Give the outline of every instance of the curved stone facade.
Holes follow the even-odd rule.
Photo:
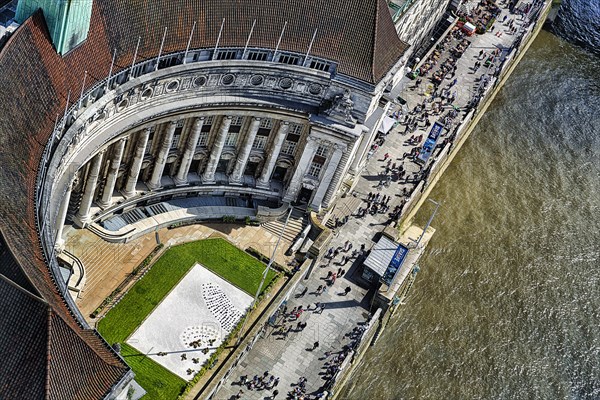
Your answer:
[[[48,160],[40,176],[40,204],[46,204],[43,221],[54,222],[54,231],[47,233],[60,245],[64,221],[72,218],[76,225],[83,226],[118,209],[133,205],[158,193],[164,198],[183,186],[188,186],[190,193],[210,195],[226,192],[232,195],[243,192],[260,198],[280,202],[302,202],[316,209],[330,204],[349,165],[350,157],[368,128],[356,121],[367,119],[368,108],[376,95],[360,86],[338,81],[329,73],[284,65],[271,65],[262,62],[246,63],[235,61],[175,65],[118,82],[119,77],[107,78],[104,84],[84,93],[58,124],[46,150]]]

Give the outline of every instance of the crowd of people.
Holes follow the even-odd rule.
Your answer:
[[[332,219],[334,228],[339,228],[345,225],[351,217],[358,218],[388,214],[388,223],[399,219],[406,203],[420,180],[426,178],[432,166],[419,165],[419,172],[408,172],[406,160],[417,161],[419,146],[424,141],[423,134],[416,129],[430,127],[435,120],[445,127],[437,146],[441,148],[454,139],[454,128],[460,121],[461,110],[466,114],[478,104],[502,57],[501,48],[482,49],[473,56],[471,70],[474,74],[486,69],[475,81],[469,102],[461,109],[454,105],[458,95],[456,87],[460,78],[457,74],[457,63],[465,64],[464,53],[472,43],[464,31],[458,28],[443,38],[418,71],[418,76],[411,90],[419,89],[425,80],[427,85],[419,103],[408,108],[394,110],[390,116],[403,126],[404,144],[411,147],[401,154],[385,153],[380,159],[379,184],[374,186],[376,190],[358,196],[363,200],[356,209],[347,216],[337,216]],[[347,240],[343,245],[329,248],[324,257],[325,263],[320,266],[328,270],[320,277],[323,282],[309,292],[309,287],[304,287],[295,298],[304,298],[307,294],[315,296],[316,302],[307,302],[308,306],[298,305],[290,310],[284,305],[274,316],[280,320],[271,334],[285,340],[290,334],[302,332],[307,327],[307,315],[321,314],[328,304],[320,301],[319,297],[331,290],[339,279],[345,276],[353,261],[367,254],[366,243],[356,248]],[[336,351],[329,349],[323,352],[321,376],[325,382],[317,392],[309,393],[307,377],[301,377],[287,393],[287,399],[298,400],[314,399],[327,394],[344,362],[360,344],[366,325],[359,325],[345,335],[349,342]],[[279,394],[276,388],[279,380],[265,372],[262,377],[257,375],[249,382],[245,376],[243,384],[246,390],[274,389],[272,399]],[[472,20],[477,24],[491,27],[490,21],[499,15],[490,2],[483,0],[472,15]],[[373,157],[383,146],[389,133],[379,133],[370,147],[369,158]],[[516,32],[517,24],[516,19],[505,17],[497,22],[502,23],[508,32]],[[379,191],[385,186],[389,186],[393,181],[402,185],[392,193]],[[323,346],[317,341],[305,350],[317,353]],[[352,287],[343,285],[337,295],[344,296],[352,292]]]

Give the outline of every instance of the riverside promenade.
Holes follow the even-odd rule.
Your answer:
[[[354,246],[348,253],[341,252],[332,260],[325,257],[318,259],[306,279],[302,279],[287,303],[288,312],[301,305],[305,310],[297,321],[287,322],[279,316],[236,367],[213,398],[218,399],[272,399],[274,391],[278,391],[277,398],[286,398],[289,391],[294,390],[301,378],[306,378],[305,391],[309,399],[322,395],[331,373],[327,370],[334,358],[355,340],[354,329],[363,325],[370,317],[370,301],[375,290],[366,287],[360,277],[362,257],[353,258],[344,265],[341,260],[363,245],[369,250],[386,227],[399,216],[390,215],[396,207],[401,209],[411,197],[421,181],[428,178],[427,165],[421,166],[406,154],[413,154],[421,148],[433,123],[443,120],[445,128],[430,158],[438,157],[442,146],[452,142],[451,133],[474,106],[490,77],[503,62],[515,41],[520,38],[522,25],[529,25],[524,16],[510,13],[503,7],[492,32],[467,38],[471,42],[455,63],[455,68],[439,85],[435,95],[429,80],[452,54],[463,38],[451,37],[446,40],[435,65],[420,82],[404,78],[398,86],[404,88],[392,97],[400,96],[407,102],[404,107],[397,103],[387,112],[399,121],[374,152],[358,177],[352,193],[337,202],[330,218],[342,220],[348,215],[348,222],[335,228],[331,248],[343,248],[348,241]],[[278,377],[278,384],[269,388],[249,390],[248,385],[242,385],[239,377],[246,376],[250,382],[254,376]],[[367,206],[370,193],[389,197],[388,209],[383,212],[361,213]],[[340,267],[347,272],[322,294],[316,293],[318,287],[324,284],[328,271],[337,272]],[[493,60],[489,65],[476,68],[477,61],[483,64],[490,56]],[[321,312],[317,312],[316,301],[326,306]],[[421,137],[420,141],[408,143],[411,136]],[[439,95],[450,97],[451,101],[439,101]],[[432,105],[437,101],[441,106],[438,113]],[[303,330],[297,327],[298,321],[307,324]],[[396,173],[390,169],[395,162],[397,170],[405,173]],[[408,241],[416,241],[417,234]],[[351,288],[346,295],[345,288]],[[422,249],[414,253],[420,255]],[[288,334],[279,333],[281,329]]]

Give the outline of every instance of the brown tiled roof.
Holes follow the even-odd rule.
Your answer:
[[[121,0],[106,0],[97,3],[101,11],[107,38],[111,49],[116,48],[123,56],[120,61],[127,65],[133,54],[138,36],[142,38],[140,51],[147,58],[157,55],[165,27],[167,31],[164,52],[184,50],[194,21],[198,22],[197,29],[191,44],[192,48],[214,47],[224,17],[225,22],[219,46],[244,46],[254,20],[256,24],[249,46],[274,48],[286,20],[287,24],[279,49],[302,53],[306,53],[315,30],[318,30],[310,54],[339,62],[339,72],[372,83],[378,82],[402,55],[406,46],[398,37],[385,0],[261,0],[257,1],[223,0],[150,0],[134,2],[125,2]]]
[[[125,1],[121,0],[96,0],[93,7],[91,27],[87,40],[62,58],[55,53],[50,40],[43,16],[40,11],[26,21],[13,35],[0,52],[0,86],[3,91],[0,101],[0,275],[0,398],[100,399],[129,369],[97,335],[79,324],[59,292],[42,254],[35,219],[35,183],[42,152],[58,115],[63,115],[68,92],[79,94],[84,71],[88,72],[87,86],[91,86],[108,74],[113,49],[117,49],[115,72],[131,64],[137,38],[142,37],[138,60],[157,56],[164,27],[168,28],[163,54],[185,49],[192,24],[196,20],[197,28],[191,46],[197,48],[214,46],[222,20],[226,20],[220,46],[243,46],[254,19],[257,23],[249,46],[274,48],[284,23],[288,23],[279,49],[305,53],[316,28],[317,32],[311,54],[338,62],[338,72],[369,83],[376,83],[388,72],[405,49],[405,44],[398,39],[384,0],[168,0]]]
[[[0,399],[74,399],[88,400],[104,398],[112,386],[122,378],[127,369],[114,355],[93,331],[83,329],[75,330],[42,299],[20,287],[0,274],[0,347],[3,351],[0,367]]]

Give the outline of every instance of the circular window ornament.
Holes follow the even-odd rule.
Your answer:
[[[308,89],[310,94],[315,95],[317,95],[321,93],[322,91],[322,86],[318,84],[311,84]]]
[[[289,78],[282,78],[279,83],[279,87],[285,90],[290,89],[293,85],[293,80]]]
[[[250,80],[251,85],[255,86],[259,86],[263,84],[264,80],[264,77],[260,75],[255,75],[251,77]]]
[[[141,94],[140,99],[143,101],[148,99],[153,96],[153,92],[152,88],[146,88]]]
[[[179,86],[179,81],[177,80],[173,80],[167,84],[166,89],[167,92],[172,92],[177,90]]]
[[[222,77],[221,82],[224,85],[228,86],[232,84],[235,80],[235,76],[232,74],[227,74]]]
[[[199,76],[194,79],[193,84],[194,87],[202,87],[206,85],[207,79],[205,76]]]
[[[122,101],[118,103],[117,108],[118,111],[120,111],[126,108],[127,107],[129,102],[128,99],[123,99]]]

